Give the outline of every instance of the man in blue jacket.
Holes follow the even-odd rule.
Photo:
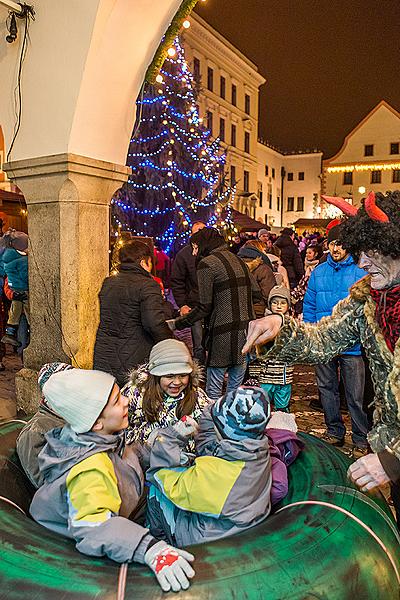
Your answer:
[[[363,409],[363,399],[365,376],[365,370],[360,346],[358,345],[343,354],[336,357],[325,364],[316,365],[316,377],[322,403],[327,431],[323,437],[326,441],[335,446],[343,446],[346,429],[340,412],[339,375],[343,382],[352,425],[353,454],[356,459],[367,453],[367,417]],[[322,263],[312,271],[304,299],[303,317],[305,322],[316,323],[323,317],[331,315],[334,307],[338,302],[348,296],[350,287],[365,275],[364,271],[356,265],[353,258],[342,246],[339,240],[341,224],[329,229],[328,236],[328,245],[329,251],[326,262]]]

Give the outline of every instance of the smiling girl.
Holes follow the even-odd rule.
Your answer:
[[[188,349],[184,343],[174,339],[168,339],[160,342],[153,347],[150,354],[149,363],[131,372],[128,384],[123,388],[123,392],[129,399],[129,425],[127,431],[127,439],[129,443],[136,442],[146,445],[152,433],[160,428],[171,426],[186,415],[198,420],[204,408],[210,401],[204,391],[199,387],[200,369],[192,358]]]

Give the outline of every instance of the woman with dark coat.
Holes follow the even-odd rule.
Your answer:
[[[262,298],[253,304],[255,313],[257,318],[263,317],[268,304],[269,293],[276,284],[276,279],[270,261],[264,249],[263,243],[258,240],[249,240],[239,251],[237,256],[244,261],[255,279],[261,291]]]
[[[276,240],[275,244],[281,251],[281,258],[283,265],[286,269],[289,277],[290,288],[293,289],[297,286],[304,273],[304,266],[299,252],[293,240],[294,236],[294,231],[289,228],[284,228],[280,237]]]
[[[259,298],[260,294],[257,284],[242,260],[230,252],[222,236],[214,228],[205,228],[190,237],[193,252],[197,257],[197,270],[199,290],[199,304],[191,312],[171,323],[171,327],[179,330],[191,326],[200,319],[205,319],[206,333],[205,345],[208,352],[206,393],[210,399],[217,400],[222,394],[225,373],[228,373],[227,391],[235,390],[241,385],[246,369],[246,361],[240,350],[246,338],[246,332],[248,324],[254,314],[252,292]]]
[[[150,249],[143,241],[131,240],[122,246],[119,253],[120,266],[118,274],[106,278],[99,295],[100,305],[100,322],[97,333],[94,351],[94,368],[112,374],[117,380],[118,385],[122,387],[127,382],[129,370],[148,361],[151,348],[158,342],[173,336],[165,321],[164,306],[160,286],[151,275],[153,257]]]

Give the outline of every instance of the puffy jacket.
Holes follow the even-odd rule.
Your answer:
[[[0,265],[0,277],[4,277],[7,276],[9,287],[13,290],[22,291],[26,291],[29,289],[28,276],[28,257],[26,254],[22,254],[13,248],[8,248],[1,254]]]
[[[190,244],[180,250],[177,254],[173,263],[172,268],[170,282],[175,301],[179,308],[185,305],[189,306],[193,308],[197,306],[199,301],[199,296],[195,256],[193,256]]]
[[[282,235],[276,240],[275,244],[281,251],[281,256],[280,256],[283,266],[286,268],[291,289],[295,288],[304,274],[304,266],[299,252],[291,237],[287,235]]]
[[[149,496],[149,512],[151,524],[153,514],[161,511],[165,516],[173,534],[169,542],[175,541],[179,547],[213,540],[237,533],[255,525],[267,517],[271,508],[270,498],[272,479],[268,439],[265,435],[260,439],[245,439],[238,441],[217,438],[209,407],[204,410],[199,426],[199,432],[196,437],[197,456],[193,466],[182,469],[183,449],[188,440],[179,436],[172,427],[161,430],[153,445],[147,477],[151,484]]]
[[[94,556],[106,556],[117,562],[144,562],[144,555],[149,545],[155,541],[146,529],[128,518],[137,507],[144,491],[144,481],[143,474],[136,455],[131,451],[128,459],[119,458],[124,449],[123,434],[107,435],[100,435],[93,432],[77,434],[67,425],[62,428],[53,429],[46,436],[47,442],[39,456],[39,466],[44,482],[34,496],[30,508],[31,516],[43,526],[62,535],[76,540],[76,548],[82,553]]]
[[[121,388],[126,382],[129,372],[132,368],[148,361],[151,347],[158,342],[173,336],[165,321],[164,307],[160,287],[154,280],[150,274],[137,264],[122,264],[118,274],[105,279],[99,295],[100,305],[100,322],[97,333],[94,351],[94,369],[108,372],[115,376]]]
[[[365,271],[359,268],[350,255],[340,262],[335,262],[329,253],[325,262],[317,266],[311,273],[304,299],[303,306],[303,318],[304,322],[315,323],[319,321],[324,317],[332,314],[333,309],[338,302],[348,296],[351,286],[357,281],[365,276]],[[344,354],[358,355],[361,354],[361,350],[359,345],[358,345]]]

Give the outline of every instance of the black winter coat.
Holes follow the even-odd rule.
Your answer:
[[[110,276],[104,280],[99,296],[100,306],[100,322],[97,333],[94,351],[94,364],[93,368],[110,373],[116,377],[119,386],[125,385],[130,369],[148,361],[151,347],[158,342],[173,336],[165,320],[164,307],[160,287],[146,270],[136,264],[122,264],[119,273],[115,276]]]
[[[294,289],[297,285],[304,274],[304,266],[299,252],[297,247],[289,235],[281,235],[274,244],[281,250],[281,255],[280,257],[283,265],[287,271],[289,280],[290,288]]]
[[[170,283],[175,301],[179,308],[185,305],[190,306],[192,309],[198,305],[199,297],[197,276],[196,265],[195,261],[196,257],[192,255],[192,248],[190,244],[180,250],[177,254],[173,262]]]
[[[178,330],[191,326],[200,319],[205,318],[206,336],[205,344],[208,351],[207,366],[212,367],[226,367],[244,364],[246,358],[240,353],[245,342],[247,327],[250,320],[254,319],[253,296],[258,300],[261,296],[259,288],[244,262],[232,253],[226,247],[222,246],[212,251],[210,255],[200,260],[198,265],[199,305],[187,315],[176,320],[176,326]]]

